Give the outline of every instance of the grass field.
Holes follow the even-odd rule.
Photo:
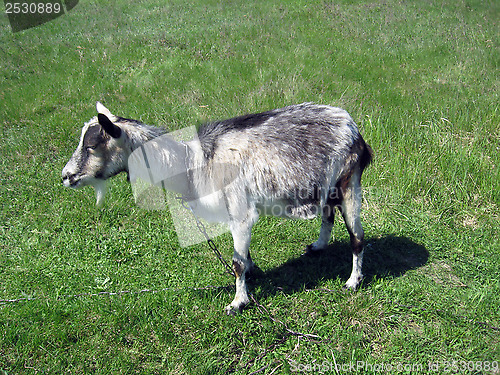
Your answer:
[[[499,2],[491,0],[425,1],[240,1],[88,1],[82,1],[69,13],[39,27],[12,34],[6,16],[0,22],[0,374],[161,374],[208,374],[349,373],[359,366],[359,373],[433,373],[498,374],[500,358],[500,224]],[[339,106],[349,111],[375,152],[375,160],[364,175],[363,221],[366,234],[365,279],[358,293],[345,293],[340,289],[350,273],[351,262],[348,235],[340,219],[335,223],[332,247],[315,259],[301,259],[302,249],[317,238],[319,221],[289,221],[264,217],[255,228],[250,251],[261,271],[249,284],[255,299],[238,317],[226,317],[221,310],[233,299],[232,279],[226,275],[205,243],[181,249],[168,212],[144,210],[134,204],[130,186],[123,175],[113,180],[105,207],[96,209],[93,189],[71,190],[62,187],[60,172],[78,143],[81,126],[95,114],[95,102],[100,100],[116,114],[174,130],[206,121],[308,101]],[[214,239],[228,260],[232,254],[232,240],[227,233]],[[14,303],[5,300],[31,298]]]

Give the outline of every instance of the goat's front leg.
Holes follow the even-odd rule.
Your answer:
[[[246,281],[246,272],[250,270],[253,264],[253,263],[249,256],[249,248],[251,236],[251,231],[253,223],[248,220],[243,222],[233,223],[230,225],[234,243],[233,265],[233,270],[236,276],[236,292],[235,297],[231,304],[226,307],[225,310],[228,315],[234,315],[240,312],[243,307],[249,303]]]

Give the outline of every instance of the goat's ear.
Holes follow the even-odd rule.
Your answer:
[[[121,128],[116,125],[105,115],[99,112],[98,117],[98,121],[101,126],[105,131],[107,133],[112,137],[114,138],[118,138],[120,137],[122,132]]]
[[[96,108],[98,113],[101,113],[105,115],[109,118],[113,118],[114,116],[102,103],[98,102],[96,102]]]

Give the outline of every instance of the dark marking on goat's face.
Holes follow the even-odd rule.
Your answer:
[[[76,188],[88,185],[94,185],[94,180],[105,180],[117,174],[125,169],[123,159],[120,155],[121,153],[117,144],[111,140],[114,139],[97,123],[89,124],[81,137],[80,143],[70,159],[64,168],[62,173],[63,177],[63,184],[68,187],[72,187]]]
[[[90,149],[96,149],[103,146],[109,139],[109,137],[99,125],[95,125],[89,127],[85,133],[83,141],[83,148],[87,150]]]
[[[105,179],[105,167],[109,158],[109,147],[110,137],[99,125],[95,125],[88,128],[83,138],[83,142],[78,161],[78,174],[83,177],[84,176],[100,179]]]

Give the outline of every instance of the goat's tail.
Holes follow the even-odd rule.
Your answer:
[[[363,140],[362,141],[362,147],[360,159],[360,166],[362,172],[373,160],[373,151],[371,147]]]

